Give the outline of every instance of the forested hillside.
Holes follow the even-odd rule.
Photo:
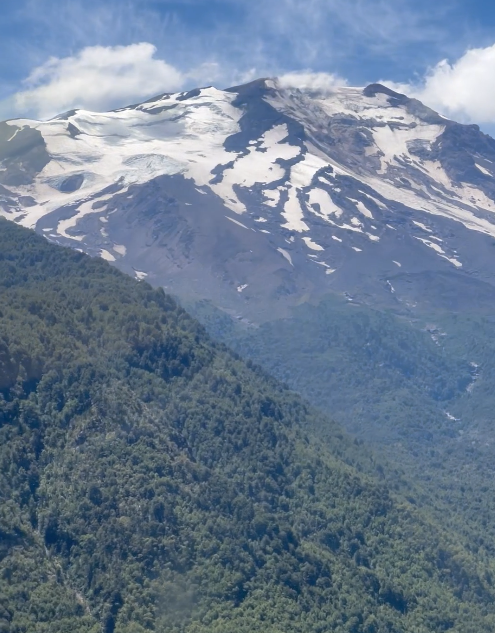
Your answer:
[[[272,375],[283,381],[379,454],[389,486],[397,484],[397,468],[403,473],[399,488],[408,495],[403,483],[415,486],[415,493],[443,523],[447,523],[460,535],[465,545],[475,552],[488,551],[495,556],[495,471],[493,457],[495,442],[493,415],[495,404],[495,321],[488,303],[482,307],[483,294],[477,304],[469,303],[448,311],[418,309],[397,313],[357,303],[336,295],[330,295],[316,305],[304,304],[294,310],[291,318],[273,321],[254,327],[238,322],[208,302],[197,303],[190,308],[216,339],[224,341],[244,357],[258,363]],[[324,424],[313,429],[323,440],[326,435],[326,418],[319,418]]]
[[[495,628],[495,566],[490,556],[464,549],[459,538],[422,510],[364,473],[381,472],[371,455],[293,393],[220,345],[212,343],[200,325],[161,291],[122,275],[103,261],[51,245],[31,232],[2,220],[0,224],[0,632],[5,633],[142,633],[147,630],[168,633],[430,633],[450,630],[456,633],[492,633]],[[325,427],[328,447],[311,440],[308,429]]]

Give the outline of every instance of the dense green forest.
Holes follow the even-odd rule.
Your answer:
[[[227,343],[244,357],[257,363],[298,392],[378,453],[384,467],[384,477],[393,486],[397,481],[397,468],[402,472],[402,480],[415,485],[414,494],[441,520],[457,531],[466,546],[474,551],[487,550],[495,556],[495,468],[493,457],[495,438],[493,415],[495,408],[495,320],[490,311],[464,306],[462,312],[418,311],[400,314],[360,305],[337,296],[330,296],[316,305],[304,304],[295,309],[291,318],[265,323],[258,327],[247,327],[205,301],[190,307],[214,337]],[[312,429],[324,440],[327,426]]]
[[[402,439],[421,446],[425,439],[438,440],[451,434],[452,425],[443,409],[461,392],[465,392],[473,378],[473,369],[468,362],[438,344],[421,323],[416,328],[407,320],[390,313],[355,304],[336,296],[330,296],[316,305],[304,304],[295,309],[291,318],[267,322],[258,327],[244,327],[206,301],[191,307],[215,338],[225,340],[247,357],[254,359],[283,381],[296,388],[321,407],[331,410],[348,429],[369,441],[394,443]],[[437,337],[441,342],[441,331]]]
[[[104,262],[50,244],[30,231],[0,220],[0,632],[5,633],[143,633],[148,630],[166,633],[427,633],[492,633],[495,629],[495,563],[485,550],[464,548],[461,539],[411,498],[405,500],[383,480],[383,468],[359,441],[352,440],[334,424],[256,366],[210,340],[203,328],[161,291],[123,275]],[[325,428],[325,445],[311,437],[310,430]],[[464,380],[464,366],[459,365],[459,380]],[[439,383],[441,393],[452,385]]]

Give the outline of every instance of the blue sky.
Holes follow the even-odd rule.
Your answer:
[[[351,85],[362,85],[382,79],[430,102],[432,106],[465,121],[478,122],[491,131],[495,119],[495,58],[495,3],[483,0],[266,0],[3,0],[0,21],[0,115],[5,116],[32,114],[47,116],[53,108],[75,105],[104,107],[115,105],[112,99],[145,98],[163,83],[162,91],[212,83],[222,88],[257,76],[280,75],[295,71],[336,75]],[[106,101],[91,103],[82,83],[72,82],[71,92],[59,88],[80,73],[89,80],[94,65],[95,79],[108,85]],[[132,52],[141,54],[139,65],[126,76],[126,68],[132,66]],[[111,68],[116,62],[121,89],[110,80]],[[108,74],[98,76],[99,54],[108,65]],[[477,95],[473,77],[483,86],[482,95]],[[446,100],[455,101],[461,92],[463,96],[452,110]],[[147,42],[148,49],[125,48]],[[37,99],[47,105],[36,113]],[[125,55],[125,64],[119,64],[118,55]],[[473,49],[480,52],[466,57],[466,52]],[[486,106],[475,104],[481,99]],[[64,97],[57,100],[57,91]]]

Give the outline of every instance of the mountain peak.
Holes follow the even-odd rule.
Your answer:
[[[454,124],[417,101],[377,83],[364,88],[338,87],[330,92],[302,91],[283,86],[277,79],[263,78],[225,90],[209,87],[173,94],[163,94],[136,105],[106,113],[73,111],[47,122],[12,121],[0,124],[0,183],[3,187],[0,214],[23,225],[35,228],[49,239],[102,256],[132,274],[169,286],[174,292],[183,287],[197,297],[218,295],[229,308],[255,313],[261,304],[284,310],[309,296],[335,290],[354,294],[364,270],[372,285],[379,276],[408,271],[429,270],[491,276],[495,269],[486,240],[495,237],[495,142],[473,128]],[[384,287],[384,301],[398,300]]]
[[[396,92],[384,85],[379,83],[373,83],[366,86],[363,90],[363,95],[366,97],[373,97],[379,94],[384,94],[388,96],[398,100],[407,99],[407,97],[400,93]]]

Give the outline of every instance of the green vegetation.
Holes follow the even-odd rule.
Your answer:
[[[40,236],[0,220],[0,632],[5,633],[143,633],[148,630],[166,633],[423,633],[450,631],[457,633],[492,633],[495,628],[495,564],[486,554],[466,550],[455,533],[445,530],[435,520],[363,472],[381,471],[370,454],[302,400],[258,369],[209,339],[202,327],[161,291],[127,278],[104,262],[48,244]],[[307,437],[307,430],[325,428],[327,448]]]
[[[486,306],[466,305],[463,312],[416,312],[414,317],[377,310],[330,296],[316,306],[306,304],[297,308],[290,319],[268,322],[257,328],[243,326],[205,301],[191,309],[214,337],[224,341],[244,357],[250,359],[287,384],[380,454],[385,481],[407,496],[411,494],[443,523],[458,533],[465,546],[476,553],[488,552],[495,557],[495,481],[493,465],[495,390],[495,321]],[[312,430],[325,439],[325,425]],[[402,474],[401,482],[396,479],[398,469]],[[413,491],[403,488],[406,481]]]
[[[328,297],[316,306],[305,304],[295,309],[292,318],[265,323],[258,328],[244,328],[235,324],[229,317],[206,302],[194,306],[194,312],[215,338],[222,339],[246,357],[253,360],[322,408],[329,411],[353,433],[369,441],[395,443],[400,440],[422,444],[425,438],[432,440],[451,435],[451,423],[442,409],[472,382],[473,369],[467,361],[458,359],[433,341],[430,333],[393,314],[356,305],[335,297]]]

